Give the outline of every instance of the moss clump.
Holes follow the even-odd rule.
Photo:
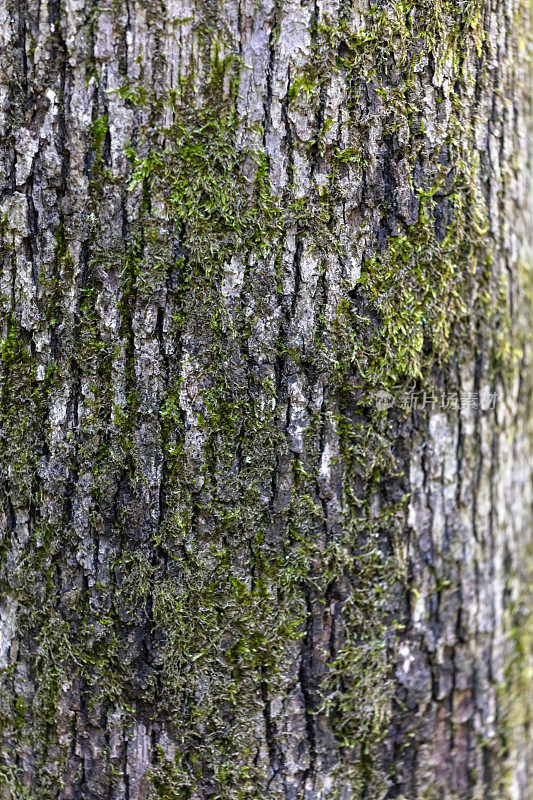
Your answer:
[[[131,151],[133,171],[129,189],[141,183],[149,214],[154,208],[154,222],[161,223],[162,215],[179,237],[184,251],[181,264],[184,282],[220,280],[220,269],[232,255],[253,252],[260,257],[267,253],[280,230],[280,208],[269,192],[265,160],[261,154],[240,150],[236,145],[236,122],[234,111],[225,103],[214,109],[210,106],[183,109],[171,95],[165,108],[171,110],[175,121],[168,127],[158,128],[152,140],[143,144],[149,147],[148,155],[141,159]],[[254,173],[250,180],[241,172],[245,160]],[[157,143],[166,142],[161,149]],[[187,275],[188,265],[193,270]],[[157,263],[150,264],[153,270]]]
[[[417,221],[399,235],[390,239],[384,252],[375,254],[364,261],[357,289],[375,315],[374,331],[370,321],[356,312],[357,304],[347,303],[340,313],[359,320],[351,341],[351,359],[361,378],[361,384],[370,394],[379,386],[388,389],[411,380],[423,380],[437,365],[447,363],[452,346],[469,339],[468,327],[474,307],[485,310],[488,324],[495,318],[497,303],[481,293],[489,281],[490,255],[485,243],[487,230],[483,206],[469,191],[453,194],[450,199],[452,220],[441,242],[435,237],[432,195],[437,191],[437,186],[428,197],[421,196]],[[462,174],[457,180],[464,186]]]
[[[12,315],[8,320],[6,336],[0,343],[0,360],[1,426],[0,457],[4,479],[3,494],[22,503],[32,502],[38,454],[37,449],[40,412],[43,390],[36,381],[35,365],[29,350],[29,343]]]

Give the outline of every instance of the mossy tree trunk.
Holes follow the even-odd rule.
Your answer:
[[[528,0],[381,0],[377,1],[205,0],[4,0],[1,9],[1,461],[0,796],[6,800],[174,800],[529,799],[531,773],[531,652],[527,609],[531,534],[528,225],[529,158]]]

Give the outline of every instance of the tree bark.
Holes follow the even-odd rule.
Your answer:
[[[530,289],[528,3],[524,0],[403,0],[354,1],[138,0],[1,0],[1,460],[0,797],[13,800],[235,800],[282,799],[526,800],[531,797],[531,596]]]

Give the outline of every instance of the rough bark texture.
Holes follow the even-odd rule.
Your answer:
[[[146,800],[396,798],[436,800],[531,798],[531,651],[527,610],[531,532],[528,235],[529,105],[526,0],[314,0],[166,0],[1,0],[1,460],[0,798]],[[411,386],[440,398],[414,410],[400,407]]]

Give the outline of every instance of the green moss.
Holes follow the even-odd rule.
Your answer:
[[[296,100],[300,95],[304,96],[306,101],[309,102],[312,97],[317,92],[316,77],[313,70],[309,67],[305,72],[297,75],[291,84],[288,93],[288,99],[290,103]]]
[[[90,133],[95,154],[96,160],[101,161],[102,159],[102,149],[109,130],[108,123],[108,115],[106,114],[96,118],[91,125],[90,129]]]
[[[473,302],[483,280],[488,281],[485,237],[487,230],[481,219],[482,209],[475,200],[458,194],[450,200],[454,204],[453,219],[442,242],[436,240],[431,209],[433,199],[421,197],[418,220],[403,233],[390,239],[385,253],[375,255],[364,262],[359,285],[379,320],[377,332],[369,337],[355,335],[351,351],[363,384],[371,392],[378,386],[390,388],[403,381],[422,379],[438,363],[444,364],[449,357],[451,345],[465,335]],[[348,306],[347,315],[355,313]]]
[[[21,502],[30,501],[33,493],[37,456],[36,447],[42,391],[36,381],[35,368],[21,329],[12,316],[8,323],[6,336],[0,343],[0,357],[1,371],[0,382],[2,438],[0,444],[0,457],[2,465],[2,473],[9,489],[5,486],[4,491],[9,491]]]
[[[197,280],[201,278],[220,277],[220,269],[229,255],[250,250],[262,254],[271,246],[272,237],[279,224],[279,212],[268,190],[264,162],[259,155],[239,151],[235,144],[235,121],[232,110],[223,107],[215,113],[211,108],[197,108],[184,112],[173,106],[177,121],[160,132],[167,142],[166,148],[161,151],[154,146],[145,159],[133,158],[133,173],[130,188],[141,182],[152,203],[156,200],[163,202],[167,219],[178,230],[182,231],[188,262],[195,265],[194,276],[188,275],[183,280]],[[239,171],[245,157],[255,160],[255,179],[249,182]]]

